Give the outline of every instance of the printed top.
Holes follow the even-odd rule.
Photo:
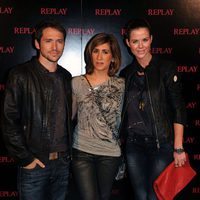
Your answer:
[[[76,113],[78,122],[75,128],[73,136],[73,148],[89,153],[97,155],[116,156],[120,156],[121,153],[118,140],[119,138],[119,128],[121,120],[121,113],[123,101],[124,91],[124,79],[116,77],[112,77],[107,81],[101,84],[96,86],[91,89],[89,84],[84,76],[77,76],[72,79],[73,105],[73,117]]]

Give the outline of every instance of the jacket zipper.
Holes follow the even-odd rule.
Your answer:
[[[154,122],[154,126],[156,137],[157,148],[159,151],[160,147],[160,143],[158,137],[158,130],[156,125],[155,114],[152,103],[151,92],[150,94],[149,84],[148,77],[146,73],[145,74],[147,86],[147,91],[149,98],[150,103],[150,107],[151,109]]]
[[[50,102],[49,95],[50,95],[48,91],[48,89],[45,93],[45,103],[44,110],[45,108],[44,113],[43,128],[44,128],[46,133],[47,133],[48,138],[50,138],[50,136],[48,128],[48,117],[49,111],[48,113],[49,109],[49,100]]]

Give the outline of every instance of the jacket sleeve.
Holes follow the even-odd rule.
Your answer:
[[[23,94],[21,81],[19,80],[20,75],[19,74],[15,74],[11,72],[8,78],[5,91],[3,107],[3,125],[2,123],[4,141],[9,154],[15,158],[21,165],[25,166],[32,162],[34,158],[33,159],[33,155],[28,151],[25,141],[25,138],[23,134],[24,132],[23,123],[21,119],[22,114],[21,110],[23,105],[22,98],[22,94]]]
[[[186,109],[182,91],[182,87],[181,78],[180,74],[178,73],[176,68],[176,64],[172,62],[169,66],[168,71],[166,77],[165,88],[166,86],[167,96],[169,100],[171,108],[172,106],[173,116],[173,123],[178,123],[184,125],[186,125]]]

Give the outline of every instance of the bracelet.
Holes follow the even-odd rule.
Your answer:
[[[180,154],[186,151],[182,148],[177,148],[173,150],[175,151],[174,152],[178,153],[176,154]]]

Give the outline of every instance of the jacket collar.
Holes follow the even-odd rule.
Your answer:
[[[38,70],[42,73],[50,73],[48,69],[47,69],[41,64],[36,56],[32,57],[32,62],[33,60],[34,64]],[[57,65],[57,70],[54,72],[58,72],[60,67],[61,66]]]
[[[145,69],[140,65],[136,59],[134,59],[132,63],[132,67],[135,68],[136,71],[147,71],[151,68],[157,65],[158,61],[158,57],[154,55],[153,55],[151,60],[150,60],[149,64]]]

